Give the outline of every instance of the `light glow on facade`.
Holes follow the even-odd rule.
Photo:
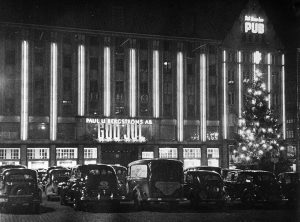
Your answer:
[[[226,54],[226,50],[223,50],[223,83],[223,138],[226,139],[227,139],[227,74],[226,76],[227,71],[226,60],[227,62]]]
[[[238,51],[238,117],[239,119],[242,118],[242,79],[241,62],[242,62],[241,59],[241,51]]]
[[[29,53],[28,55],[29,46],[28,41],[24,40],[22,41],[21,56],[21,124],[20,122],[21,130],[21,140],[27,140],[28,136],[28,84],[29,64]]]
[[[78,115],[80,116],[84,116],[85,100],[85,49],[84,45],[80,44],[78,47]]]
[[[282,54],[282,73],[281,71],[282,75],[282,80],[281,78],[282,86],[282,121],[283,139],[286,139],[286,112],[285,108],[286,110],[285,97],[285,56],[286,55]]]
[[[159,106],[160,102],[159,95],[160,91],[159,82],[159,51],[157,50],[153,50],[153,117],[155,118],[159,118],[160,113],[159,112]]]
[[[177,55],[177,129],[178,141],[183,141],[183,56],[182,52],[178,52]]]
[[[200,108],[201,112],[200,116],[201,120],[200,122],[201,128],[201,139],[202,141],[206,141],[206,68],[207,70],[206,63],[206,55],[204,54],[200,54]]]
[[[271,53],[268,53],[267,56],[267,67],[268,83],[268,94],[269,92],[268,99],[268,107],[270,110],[271,106]]]
[[[104,115],[105,117],[109,117],[111,112],[111,65],[110,63],[111,51],[110,47],[106,46],[105,48],[104,46],[104,105],[103,103],[104,109]]]
[[[130,96],[129,94],[130,113],[130,117],[135,117],[136,115],[136,50],[132,48],[129,51],[129,76],[130,80],[129,91]]]
[[[51,77],[50,82],[50,139],[51,141],[55,141],[56,140],[57,128],[57,43],[51,43],[51,52],[50,69],[50,73]]]

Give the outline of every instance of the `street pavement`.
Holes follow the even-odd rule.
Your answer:
[[[95,208],[90,207],[87,211],[76,211],[70,206],[61,206],[58,200],[54,201],[48,201],[44,198],[41,207],[41,212],[37,215],[32,215],[29,209],[25,207],[12,209],[9,211],[0,213],[0,222],[69,222],[133,222],[152,222],[156,221],[169,222],[208,222],[228,221],[232,222],[236,221],[243,222],[264,222],[268,221],[277,222],[300,222],[300,210],[294,206],[288,206],[284,203],[276,208],[267,207],[262,205],[258,205],[251,209],[244,208],[240,203],[232,203],[221,210],[210,207],[202,208],[199,210],[194,210],[190,209],[188,201],[182,203],[174,210],[170,210],[168,205],[162,204],[148,206],[145,210],[138,212],[134,210],[132,203],[129,202],[121,204],[119,209],[114,211],[109,207],[105,205],[102,205]]]

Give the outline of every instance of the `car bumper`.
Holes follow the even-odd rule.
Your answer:
[[[0,196],[0,204],[4,204],[15,205],[13,204],[18,205],[16,204],[21,205],[35,203],[40,203],[40,198],[36,198],[31,195],[12,195],[8,196]]]

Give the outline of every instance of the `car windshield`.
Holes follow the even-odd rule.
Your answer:
[[[151,163],[151,179],[155,181],[170,181],[179,182],[177,181],[183,182],[183,170],[182,165],[176,162],[165,162],[161,161],[163,162],[155,162]]]
[[[58,172],[53,172],[53,178],[64,177],[69,177],[70,173],[69,171],[56,171]]]
[[[34,180],[34,179],[33,175],[29,174],[10,174],[12,175],[8,175],[7,180],[7,181],[12,182],[21,182],[30,181]]]

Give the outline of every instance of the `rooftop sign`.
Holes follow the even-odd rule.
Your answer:
[[[264,25],[264,19],[260,17],[253,16],[247,15],[245,15],[244,22],[245,20],[245,24],[244,29],[245,33],[250,33],[248,32],[255,34],[263,34],[265,32]]]

